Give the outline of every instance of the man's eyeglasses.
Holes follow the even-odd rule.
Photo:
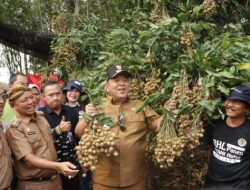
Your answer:
[[[2,100],[6,100],[8,96],[6,93],[2,93],[1,92],[0,97]]]
[[[121,130],[121,131],[125,131],[126,129],[126,127],[124,123],[125,119],[125,117],[123,113],[120,113],[118,117],[118,120],[119,126]]]

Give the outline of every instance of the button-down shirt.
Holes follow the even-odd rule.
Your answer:
[[[94,174],[93,178],[95,182],[101,184],[111,186],[123,187],[133,185],[144,180],[147,174],[145,153],[146,149],[146,135],[149,129],[154,129],[161,124],[161,118],[151,109],[147,107],[142,111],[136,112],[137,107],[143,103],[138,100],[128,100],[120,104],[113,104],[110,97],[104,100],[109,104],[104,108],[104,112],[107,117],[110,117],[118,124],[110,129],[119,137],[116,140],[115,145],[119,152],[119,156],[104,157],[97,166]],[[125,116],[124,123],[126,127],[126,131],[121,131],[118,122],[118,118],[119,114],[123,114]]]
[[[14,169],[19,179],[24,180],[34,178],[45,177],[49,177],[56,174],[58,172],[51,170],[41,169],[32,167],[26,164],[22,159],[27,155],[32,154],[38,157],[51,161],[57,161],[55,146],[54,148],[52,133],[49,125],[42,113],[35,113],[33,117],[24,116],[17,113],[12,123],[8,129],[6,133],[9,145],[14,156]]]
[[[76,111],[74,109],[64,105],[62,105],[62,107],[61,111],[58,116],[53,110],[51,110],[48,106],[38,109],[44,113],[46,118],[50,125],[50,126],[54,132],[54,142],[56,149],[57,153],[58,161],[62,162],[65,161],[69,161],[73,163],[73,164],[77,164],[78,163],[75,148],[76,144],[78,140],[75,135],[74,130],[76,125],[78,121],[78,115]],[[63,116],[65,117],[65,121],[70,121],[71,123],[71,131],[69,132],[63,133],[59,135],[54,131],[54,128],[59,125],[62,119],[62,115]]]
[[[0,189],[6,189],[10,186],[12,179],[13,175],[12,174],[12,169],[11,160],[10,151],[4,134],[3,129],[2,123],[0,121]]]

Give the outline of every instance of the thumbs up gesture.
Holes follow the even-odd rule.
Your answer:
[[[60,131],[63,132],[67,132],[71,130],[71,122],[69,121],[65,121],[65,117],[63,116],[62,115],[62,119],[59,125]]]

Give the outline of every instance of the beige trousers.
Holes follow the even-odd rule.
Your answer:
[[[18,190],[62,190],[62,186],[60,177],[58,175],[54,180],[42,182],[38,182],[24,181],[19,180],[18,182],[17,189]]]
[[[118,187],[108,186],[100,184],[93,182],[93,190],[144,190],[148,189],[146,187],[146,180],[143,181],[138,183],[131,186],[122,187]]]

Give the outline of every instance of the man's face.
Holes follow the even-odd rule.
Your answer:
[[[245,117],[247,112],[249,112],[249,108],[247,108],[246,103],[240,100],[233,100],[227,99],[224,104],[226,112],[226,114],[228,117],[235,118]]]
[[[18,75],[17,74],[16,82],[15,80],[14,84],[19,84],[28,85],[29,83],[28,82],[28,78],[26,76]]]
[[[63,94],[61,88],[58,84],[51,84],[53,85],[49,85],[45,87],[43,94],[46,104],[49,108],[54,109],[59,109],[61,107],[63,100]]]
[[[7,96],[4,89],[3,90],[2,86],[0,86],[0,116],[4,115],[3,114],[5,104]]]
[[[34,101],[34,96],[32,92],[33,91],[25,91],[22,95],[15,100],[14,101],[11,105],[12,108],[17,112],[20,114],[27,116],[31,116],[35,113],[36,105]]]
[[[130,85],[130,79],[123,75],[119,75],[113,78],[108,80],[106,84],[106,87],[107,91],[109,94],[115,101],[120,102],[121,102],[127,99],[129,91]]]

